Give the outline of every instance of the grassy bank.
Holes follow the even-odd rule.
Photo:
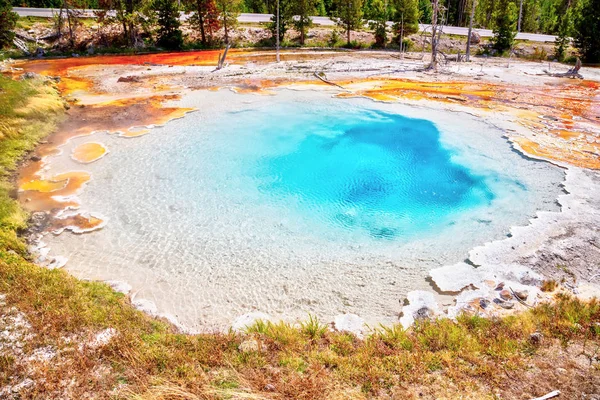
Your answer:
[[[263,399],[464,398],[526,398],[560,388],[567,399],[600,390],[600,370],[597,357],[600,344],[600,303],[585,303],[564,295],[558,295],[555,305],[540,305],[528,312],[500,319],[485,319],[475,315],[465,315],[456,320],[423,321],[407,332],[398,326],[380,329],[363,340],[343,332],[333,332],[313,317],[300,325],[257,323],[244,334],[230,332],[199,335],[181,335],[168,323],[151,318],[132,308],[127,297],[113,291],[104,284],[77,280],[61,270],[47,270],[30,263],[17,232],[25,227],[27,217],[12,197],[11,173],[20,158],[61,121],[63,105],[51,83],[44,81],[13,81],[0,76],[0,293],[6,296],[0,310],[0,331],[8,328],[6,315],[21,315],[29,322],[13,332],[22,331],[18,345],[0,336],[0,383],[4,388],[32,380],[17,391],[9,391],[14,398],[37,399],[124,398],[146,400],[157,399]],[[534,332],[542,333],[543,340],[531,340]],[[558,368],[568,371],[559,378],[555,373]]]

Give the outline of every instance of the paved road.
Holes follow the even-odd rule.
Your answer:
[[[52,17],[59,10],[44,8],[27,8],[15,7],[12,9],[21,16]],[[269,22],[272,14],[255,14],[243,13],[238,18],[239,22],[246,23],[260,23]],[[556,37],[552,35],[537,34],[531,33],[518,33],[516,37],[518,39],[528,40],[542,42],[554,42]],[[447,34],[466,36],[468,35],[468,29],[463,27],[445,26],[443,32]],[[325,26],[331,26],[336,25],[334,21],[327,17],[312,17],[315,24]],[[492,30],[482,29],[474,29],[483,37],[493,37]],[[84,16],[90,17],[94,17],[94,10],[83,10]],[[430,25],[421,24],[419,29],[423,30],[430,29]],[[186,19],[187,15],[182,12],[182,19]]]

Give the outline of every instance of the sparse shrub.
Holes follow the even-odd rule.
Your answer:
[[[410,340],[409,336],[403,326],[397,324],[390,327],[385,326],[381,326],[380,330],[376,334],[378,338],[382,340],[385,344],[393,348],[400,349],[409,350],[409,351],[413,349],[413,344]]]
[[[262,334],[266,334],[269,326],[269,322],[261,319],[257,319],[251,326],[246,327],[245,332],[248,334],[255,333]]]
[[[548,54],[545,48],[541,46],[536,46],[534,49],[534,54],[530,57],[534,60],[537,60],[542,61],[547,60],[548,56]]]
[[[558,284],[557,283],[555,280],[544,280],[541,286],[541,290],[544,292],[553,292],[556,288]]]
[[[337,29],[333,29],[330,37],[327,44],[328,44],[329,47],[336,47],[340,41],[341,39],[341,37]]]
[[[309,313],[309,319],[301,324],[301,332],[307,336],[312,340],[315,340],[320,338],[325,334],[327,330],[327,325],[321,324],[317,317]]]

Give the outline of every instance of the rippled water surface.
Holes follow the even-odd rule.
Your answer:
[[[455,215],[467,209],[489,204],[495,195],[487,188],[484,178],[471,173],[467,168],[451,160],[452,152],[441,145],[437,128],[431,122],[388,113],[361,109],[320,110],[318,105],[307,105],[301,108],[291,103],[280,103],[274,107],[260,111],[261,117],[256,120],[256,112],[248,112],[238,116],[251,133],[246,144],[250,157],[241,160],[240,168],[253,173],[258,189],[265,195],[263,202],[278,202],[277,206],[287,208],[293,205],[308,218],[315,218],[314,223],[334,229],[356,230],[377,239],[407,239],[418,232],[444,223],[449,215]]]
[[[309,311],[327,319],[344,312],[355,312],[371,322],[394,322],[400,310],[400,301],[407,291],[427,287],[427,269],[464,260],[472,247],[506,236],[511,225],[525,224],[539,210],[555,210],[562,170],[545,163],[526,159],[511,149],[499,130],[465,114],[360,100],[333,99],[326,93],[281,91],[274,96],[237,95],[229,92],[195,92],[182,99],[182,105],[198,107],[198,111],[134,140],[96,134],[93,140],[103,142],[110,150],[109,156],[84,168],[92,173],[92,180],[81,196],[85,208],[108,216],[108,225],[101,231],[79,236],[67,234],[47,239],[54,253],[69,256],[68,269],[78,276],[95,279],[126,281],[133,286],[136,299],[148,299],[187,326],[198,329],[224,326],[238,315],[255,310],[289,318],[303,318]],[[57,170],[82,169],[63,154],[54,164]],[[89,139],[74,139],[68,147]]]

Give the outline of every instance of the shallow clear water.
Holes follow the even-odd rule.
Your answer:
[[[102,134],[73,140],[53,162],[53,170],[83,169],[67,157],[71,148],[84,141],[101,141],[110,148],[109,156],[84,168],[92,173],[92,180],[80,195],[85,209],[106,215],[109,224],[100,231],[84,235],[65,234],[46,238],[54,253],[69,257],[68,269],[77,276],[94,279],[126,281],[133,286],[136,299],[146,298],[190,328],[202,329],[225,326],[236,316],[255,310],[289,318],[304,318],[309,311],[327,319],[344,312],[358,313],[370,322],[396,322],[403,297],[409,290],[428,288],[427,269],[464,260],[472,247],[505,237],[512,225],[524,225],[539,210],[557,210],[555,202],[563,176],[561,170],[549,164],[526,159],[511,149],[499,130],[466,114],[368,101],[333,99],[327,93],[280,91],[274,96],[239,95],[228,92],[194,92],[184,97],[181,105],[198,107],[198,111],[136,139],[125,139]]]

